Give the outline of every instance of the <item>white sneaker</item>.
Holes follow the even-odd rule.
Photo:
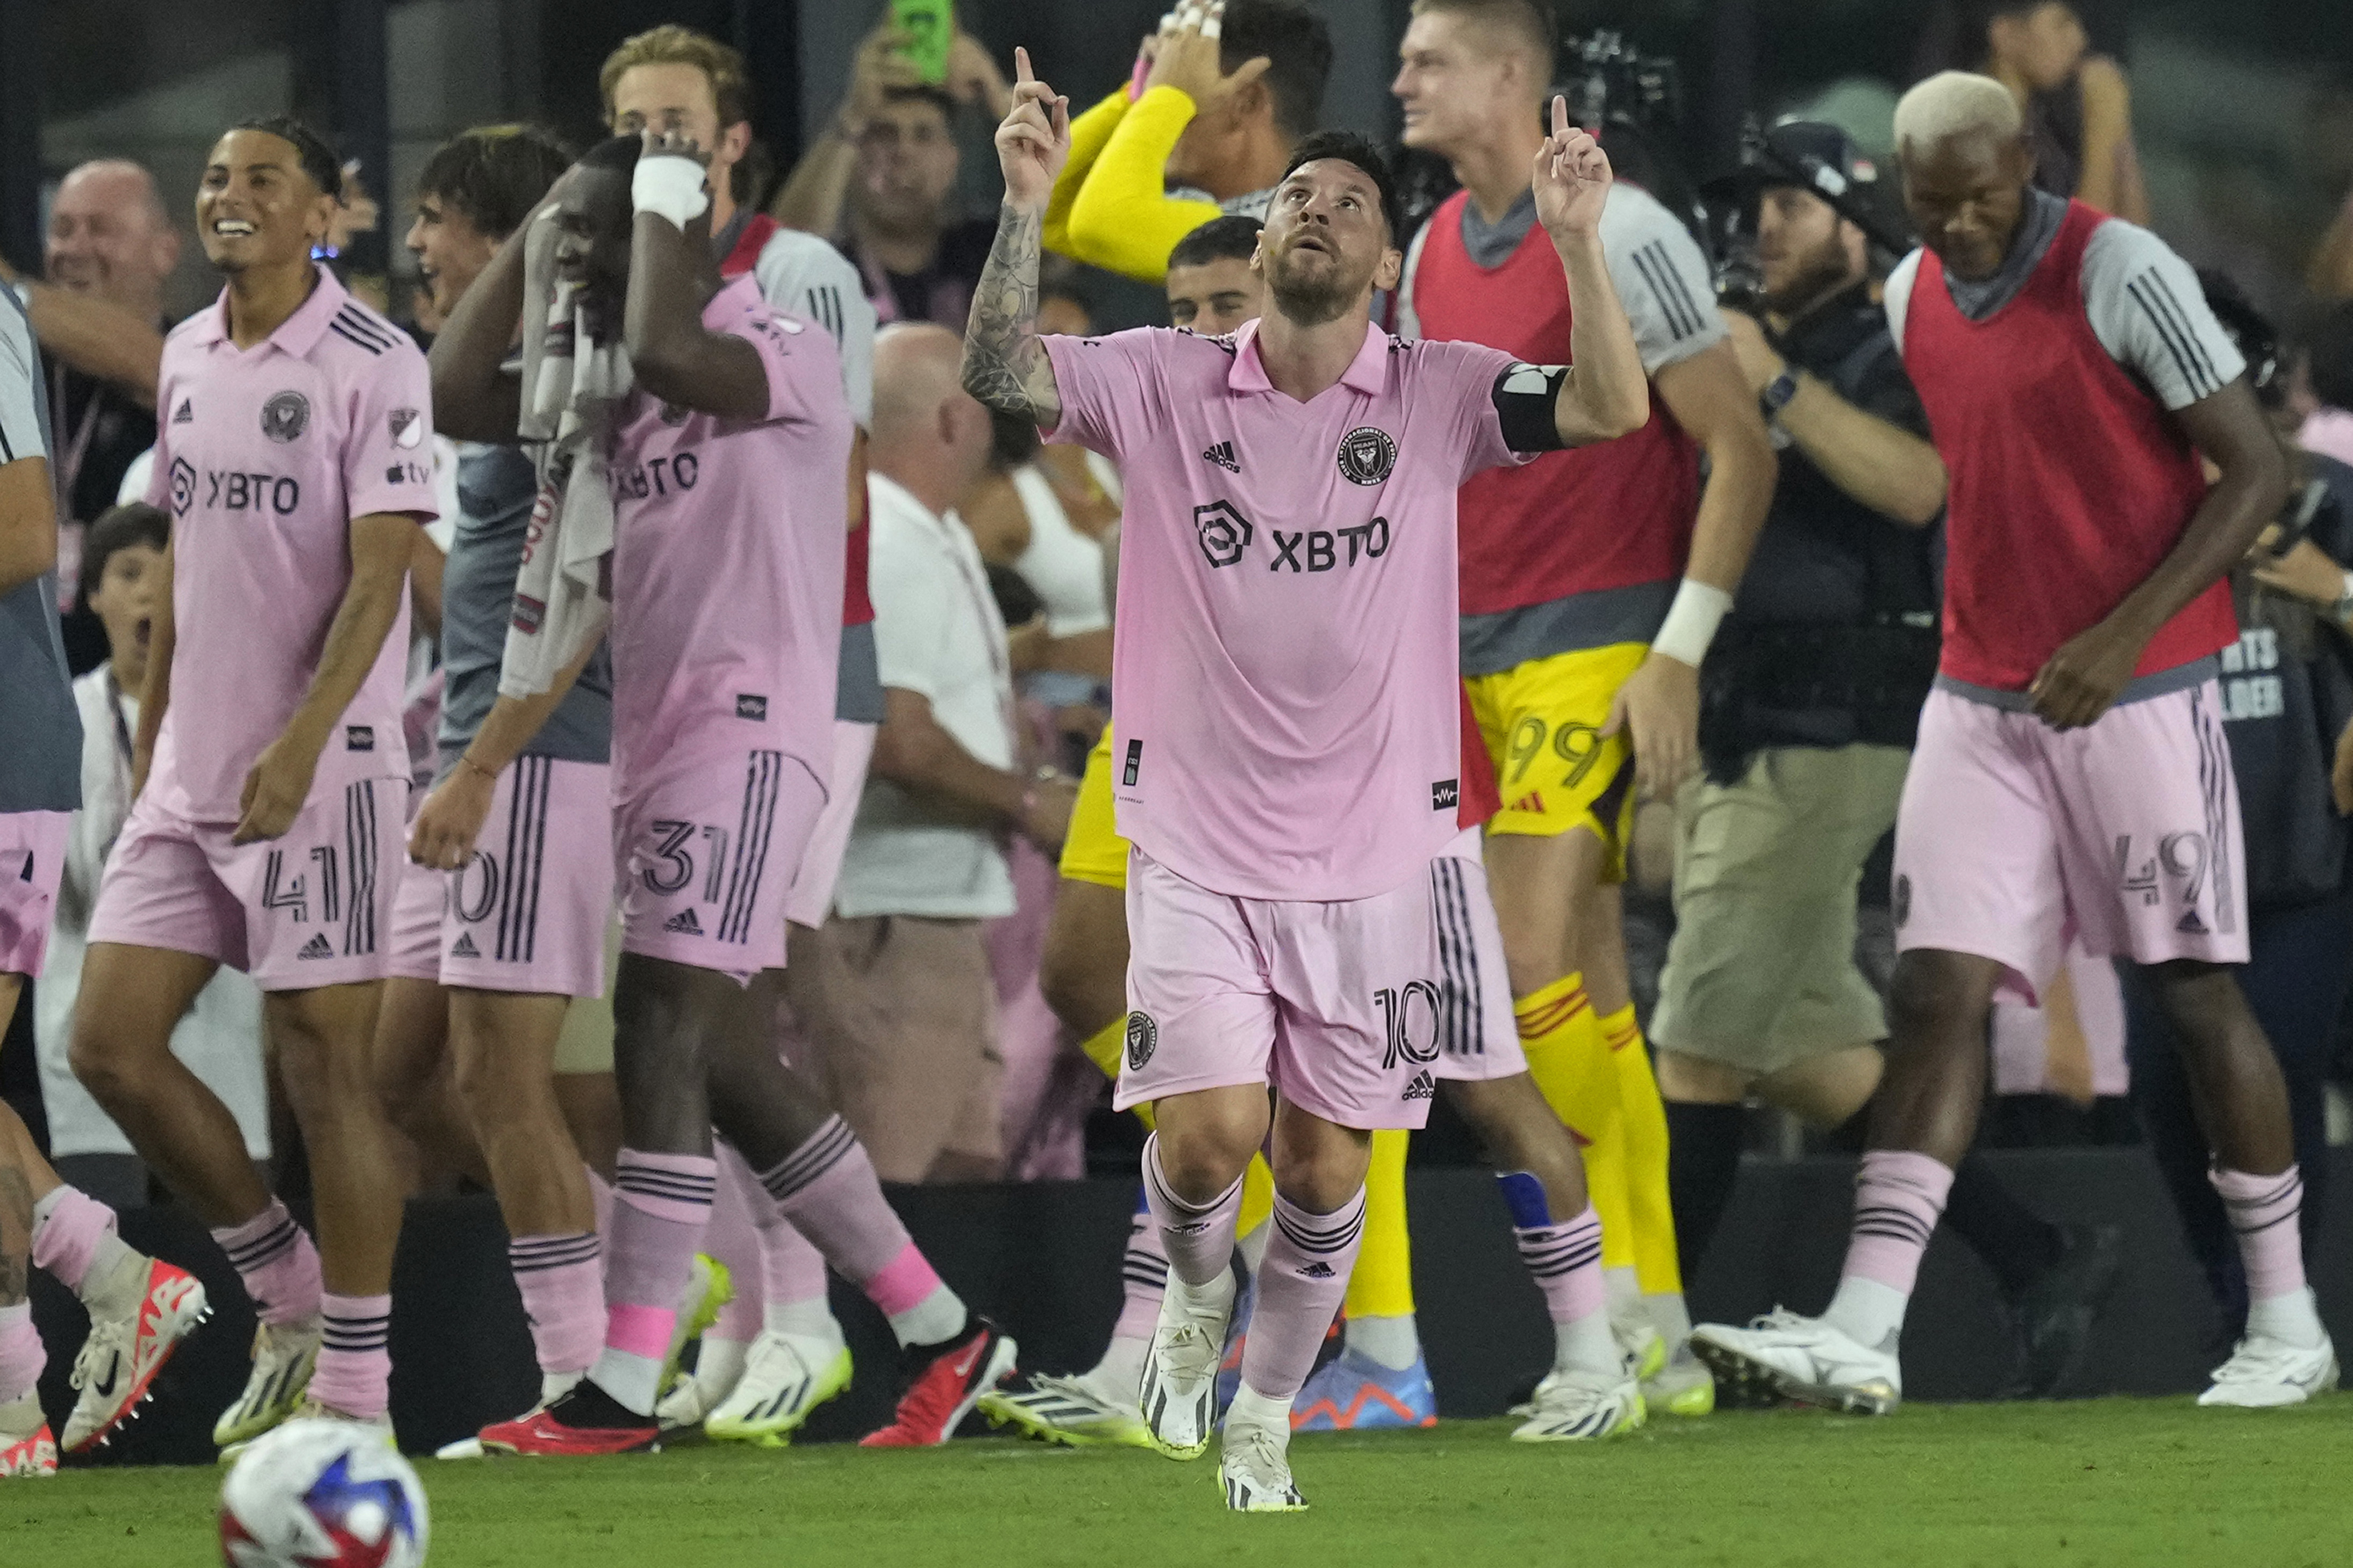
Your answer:
[[[281,1326],[262,1323],[257,1331],[251,1373],[239,1399],[216,1421],[213,1439],[223,1447],[248,1443],[286,1420],[302,1399],[314,1370],[322,1338],[323,1319],[315,1317],[301,1322]]]
[[[1215,1428],[1218,1384],[1227,1326],[1237,1288],[1230,1269],[1207,1286],[1188,1289],[1171,1276],[1141,1374],[1139,1410],[1155,1449],[1167,1458],[1190,1460],[1205,1453]]]
[[[1012,1426],[1023,1435],[1047,1443],[1071,1447],[1103,1446],[1152,1447],[1151,1435],[1138,1415],[1134,1400],[1124,1404],[1102,1396],[1081,1377],[1020,1373],[981,1396],[975,1407],[996,1426]]]
[[[2337,1386],[2338,1368],[2331,1342],[2324,1336],[2318,1346],[2300,1346],[2266,1335],[2251,1334],[2238,1342],[2231,1358],[2211,1374],[2211,1386],[2198,1397],[2200,1406],[2275,1407],[2297,1405]]]
[[[121,1264],[132,1289],[112,1289],[85,1304],[92,1308],[90,1331],[75,1361],[70,1380],[79,1396],[64,1429],[62,1447],[68,1453],[81,1453],[108,1442],[116,1426],[136,1415],[156,1376],[182,1342],[210,1314],[204,1288],[192,1274],[163,1261],[134,1255]]]
[[[1221,1447],[1220,1483],[1228,1508],[1232,1510],[1275,1512],[1304,1511],[1308,1507],[1299,1493],[1287,1461],[1288,1424],[1279,1428],[1258,1423],[1245,1424],[1229,1421]]]
[[[1630,1366],[1616,1376],[1580,1369],[1556,1369],[1540,1381],[1526,1408],[1527,1419],[1512,1433],[1513,1440],[1529,1442],[1595,1440],[1634,1429],[1645,1423],[1648,1405]]]
[[[388,1449],[396,1447],[395,1431],[388,1412],[371,1417],[362,1417],[331,1407],[306,1394],[280,1422],[309,1421],[332,1421],[364,1429],[375,1435]],[[231,1466],[255,1446],[259,1436],[224,1446],[218,1457],[218,1463]]]
[[[751,1344],[742,1373],[726,1397],[711,1411],[703,1422],[705,1434],[715,1440],[749,1442],[764,1447],[782,1447],[815,1410],[850,1386],[853,1358],[842,1342],[763,1331]]]
[[[1746,1330],[1725,1324],[1704,1324],[1693,1331],[1692,1348],[1722,1382],[1748,1392],[1764,1391],[1781,1399],[1861,1415],[1883,1415],[1893,1412],[1901,1402],[1901,1371],[1893,1333],[1882,1347],[1866,1347],[1823,1321],[1778,1309],[1755,1320]]]

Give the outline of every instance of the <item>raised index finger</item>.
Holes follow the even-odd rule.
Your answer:
[[[1565,96],[1556,94],[1552,100],[1552,135],[1558,138],[1569,129],[1569,120]]]
[[[1017,45],[1015,52],[1015,60],[1017,70],[1017,85],[1035,81],[1029,59],[1025,47]]]

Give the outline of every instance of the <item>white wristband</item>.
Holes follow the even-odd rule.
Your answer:
[[[709,209],[703,168],[691,159],[672,154],[650,153],[640,156],[634,169],[631,191],[634,211],[659,215],[682,232],[688,223]]]
[[[1682,580],[1666,618],[1651,642],[1652,652],[1664,654],[1696,668],[1703,661],[1718,626],[1733,605],[1733,596],[1718,587],[1687,577]]]

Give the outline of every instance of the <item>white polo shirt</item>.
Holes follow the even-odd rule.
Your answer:
[[[1002,770],[1015,766],[1014,697],[1006,631],[976,544],[959,517],[934,515],[903,487],[878,473],[869,478],[871,578],[876,648],[881,684],[925,697],[936,721],[975,759]],[[845,856],[834,908],[844,918],[897,914],[966,920],[1011,914],[1016,905],[1008,869],[997,833],[948,815],[888,780],[870,775]]]

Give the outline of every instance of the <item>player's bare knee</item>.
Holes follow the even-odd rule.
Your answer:
[[[2253,1025],[2252,1014],[2233,973],[2226,967],[2189,960],[2176,960],[2142,966],[2140,973],[2185,1049],[2210,1048],[2225,1043],[2242,1025]]]
[[[1999,966],[1991,961],[1963,954],[1920,949],[1900,954],[1890,984],[1889,1011],[1892,1037],[1910,1047],[1935,1041],[1969,1040],[1982,1045]]]

